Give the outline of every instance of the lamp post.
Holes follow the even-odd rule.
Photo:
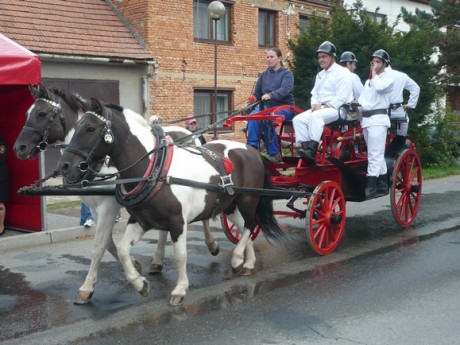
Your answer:
[[[207,12],[208,16],[213,20],[214,34],[214,99],[212,112],[215,116],[215,120],[217,120],[217,21],[223,17],[225,13],[225,6],[219,1],[213,1],[208,5]],[[214,133],[213,140],[217,139],[217,131],[214,125]]]

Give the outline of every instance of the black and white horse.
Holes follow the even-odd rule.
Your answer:
[[[32,159],[40,151],[44,151],[52,144],[67,144],[73,135],[76,121],[84,115],[88,101],[76,94],[70,94],[60,89],[48,89],[40,84],[36,87],[30,86],[30,90],[35,99],[27,113],[27,121],[14,144],[14,152],[19,159]],[[96,283],[100,262],[106,249],[119,261],[117,252],[112,235],[116,216],[121,207],[114,196],[86,195],[81,197],[82,201],[88,205],[96,221],[95,239],[93,243],[91,265],[85,280],[75,299],[75,304],[84,304],[90,301],[94,292],[94,287]],[[149,273],[153,274],[161,272],[165,253],[165,247],[168,233],[160,232],[158,246],[151,263]],[[190,131],[178,126],[167,126],[167,130],[174,139],[192,135]],[[208,246],[212,254],[216,256],[219,249],[217,243],[213,238],[208,227],[204,227],[210,233],[207,237]],[[110,167],[104,164],[100,170],[101,174],[111,174],[117,171],[114,166]],[[142,116],[126,109],[127,112],[131,112],[146,129],[150,128]]]
[[[116,247],[127,278],[141,295],[148,295],[150,283],[134,268],[129,255],[131,248],[143,235],[145,231],[154,228],[169,232],[173,243],[174,253],[179,275],[177,284],[171,293],[169,305],[181,305],[189,285],[186,269],[187,252],[186,248],[187,228],[189,223],[212,218],[223,212],[241,230],[242,236],[233,253],[231,263],[234,273],[253,274],[256,257],[250,236],[256,225],[260,225],[265,234],[276,239],[284,236],[273,214],[272,198],[255,193],[245,193],[237,188],[259,189],[271,187],[270,180],[261,157],[257,151],[241,143],[222,140],[213,141],[204,145],[201,149],[176,147],[164,140],[159,141],[160,136],[152,137],[150,130],[139,124],[136,117],[120,108],[103,106],[98,100],[92,99],[91,109],[77,123],[73,137],[60,159],[59,166],[66,182],[72,184],[85,180],[90,165],[109,154],[118,169],[121,179],[131,179],[126,183],[118,185],[116,194],[118,201],[125,205],[131,216],[126,231]],[[151,166],[157,163],[160,153],[169,168],[160,167],[161,173],[150,175]],[[230,188],[235,188],[235,193],[227,192],[221,188],[221,181],[226,181]],[[134,201],[140,193],[144,198]],[[141,227],[133,226],[135,220]],[[144,186],[149,192],[144,192]]]

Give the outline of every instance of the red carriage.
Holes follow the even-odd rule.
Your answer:
[[[288,149],[281,149],[282,161],[278,163],[268,163],[272,174],[272,184],[276,189],[293,192],[286,205],[288,210],[275,210],[276,215],[305,219],[308,243],[315,252],[321,255],[329,254],[337,247],[344,233],[346,218],[346,202],[361,202],[366,200],[364,192],[367,167],[367,155],[364,137],[358,120],[340,120],[325,126],[316,157],[316,166],[308,166],[303,159],[295,155],[295,135],[291,121],[284,121],[283,115],[276,115],[280,110],[289,109],[297,114],[304,111],[297,107],[287,105],[260,111],[248,116],[236,116],[227,120],[226,125],[231,126],[234,121],[271,121],[273,126],[279,126],[280,149],[282,141],[290,143]],[[398,152],[390,152],[389,145],[395,136],[388,131],[385,158],[387,163],[389,180],[391,209],[395,222],[403,228],[410,226],[416,217],[421,199],[422,185],[421,164],[413,142],[407,141],[404,148]],[[232,242],[237,243],[240,235],[238,229],[222,215],[222,225],[227,236]],[[251,238],[255,239],[258,233],[257,228]],[[280,198],[286,199],[285,192]],[[391,122],[397,125],[398,121]]]

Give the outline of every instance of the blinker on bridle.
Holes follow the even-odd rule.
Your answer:
[[[49,144],[48,143],[49,130],[53,121],[56,116],[59,116],[60,121],[65,134],[65,121],[63,117],[62,118],[61,113],[62,105],[52,100],[44,98],[39,98],[35,101],[42,101],[47,103],[53,106],[53,109],[48,119],[48,123],[46,128],[43,134],[39,131],[32,127],[24,126],[24,129],[34,132],[38,133],[38,134],[43,136],[42,140],[36,147],[42,152],[47,150]]]
[[[69,146],[64,149],[67,151],[81,156],[86,159],[78,164],[78,169],[82,172],[86,172],[90,169],[94,152],[99,145],[102,140],[103,139],[106,144],[112,144],[114,141],[114,137],[113,133],[111,129],[111,121],[103,116],[92,111],[88,111],[84,114],[90,114],[94,116],[103,122],[104,122],[105,126],[102,130],[100,135],[97,141],[89,153],[87,154],[79,150],[74,149],[69,147]]]

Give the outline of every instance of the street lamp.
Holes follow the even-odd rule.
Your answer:
[[[214,32],[214,98],[213,107],[212,111],[215,117],[215,121],[217,121],[217,21],[223,17],[225,13],[225,6],[219,1],[213,1],[208,5],[207,12],[208,16],[213,20]],[[217,133],[216,126],[214,126],[214,135],[213,140],[217,139]]]

